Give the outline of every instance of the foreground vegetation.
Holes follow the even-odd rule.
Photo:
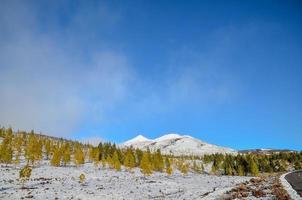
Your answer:
[[[122,148],[110,143],[100,143],[97,147],[87,144],[83,144],[77,141],[68,140],[60,138],[56,138],[34,133],[34,130],[29,133],[22,131],[13,132],[12,128],[0,128],[0,162],[6,164],[20,164],[21,157],[25,160],[27,165],[34,166],[39,165],[42,160],[49,160],[52,166],[61,167],[72,165],[80,166],[86,162],[93,162],[96,168],[99,167],[115,169],[119,171],[123,166],[130,171],[135,167],[139,167],[144,175],[150,175],[153,171],[162,172],[169,174],[173,174],[173,169],[177,169],[185,174],[190,170],[201,173],[205,171],[206,165],[211,167],[210,173],[221,175],[256,176],[260,173],[282,172],[291,169],[302,169],[302,152],[278,153],[270,155],[239,154],[237,155],[225,155],[221,154],[207,155],[200,157],[175,157],[172,155],[162,155],[160,151],[152,152],[150,150],[144,151],[139,149],[127,148]]]

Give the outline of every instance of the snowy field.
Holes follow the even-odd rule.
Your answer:
[[[120,173],[110,169],[96,169],[92,164],[88,163],[83,166],[78,168],[74,167],[54,167],[47,165],[43,165],[33,169],[31,179],[25,185],[27,189],[22,189],[22,184],[18,181],[19,171],[18,167],[2,165],[0,169],[0,199],[216,199],[225,191],[233,187],[240,182],[245,182],[251,178],[247,177],[217,176],[190,173],[186,175],[182,175],[176,172],[170,177],[164,173],[155,173],[148,177],[144,177],[137,168],[132,173],[122,170]],[[79,183],[79,177],[81,173],[85,173],[86,179],[84,183]]]

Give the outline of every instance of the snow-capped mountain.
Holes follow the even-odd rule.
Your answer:
[[[221,153],[226,154],[235,154],[238,152],[235,150],[230,148],[222,147],[206,143],[200,140],[187,135],[181,135],[172,133],[174,134],[168,134],[152,140],[140,135],[134,138],[123,143],[122,145],[128,147],[141,148],[139,149],[145,150],[149,148],[152,151],[156,151],[154,150],[160,149],[163,154],[172,154],[176,156],[184,155],[188,155],[188,156],[192,155],[199,156],[207,154]]]

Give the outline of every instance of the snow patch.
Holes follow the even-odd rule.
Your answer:
[[[298,193],[294,190],[290,184],[285,178],[285,176],[293,172],[289,172],[287,173],[286,173],[280,176],[280,181],[285,190],[286,190],[292,199],[298,200],[302,200],[302,199]]]
[[[124,145],[130,145],[142,142],[146,142],[153,141],[147,138],[142,135],[139,135],[134,138],[125,142]]]
[[[172,134],[174,133],[170,134],[167,134],[163,136],[157,138],[152,141],[159,142],[165,140],[171,139],[175,139],[183,137],[182,136],[178,134]]]

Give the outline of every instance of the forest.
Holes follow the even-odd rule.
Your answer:
[[[57,138],[31,132],[19,131],[14,132],[12,128],[0,128],[0,162],[4,164],[13,164],[18,165],[23,162],[28,166],[34,167],[39,165],[42,161],[49,161],[50,165],[57,167],[80,166],[87,162],[93,163],[96,168],[107,168],[119,171],[123,169],[130,171],[137,166],[144,175],[150,175],[154,172],[162,172],[171,175],[175,169],[186,175],[189,171],[199,173],[207,173],[219,175],[256,176],[265,173],[283,172],[293,169],[302,169],[302,152],[276,153],[269,155],[248,154],[226,155],[222,154],[204,155],[199,157],[193,156],[188,156],[178,157],[171,155],[163,155],[159,150],[152,152],[149,150],[143,151],[139,149],[119,147],[118,145],[111,143],[101,143],[96,147],[76,141],[61,138]],[[204,169],[208,166],[212,168],[207,171]]]

